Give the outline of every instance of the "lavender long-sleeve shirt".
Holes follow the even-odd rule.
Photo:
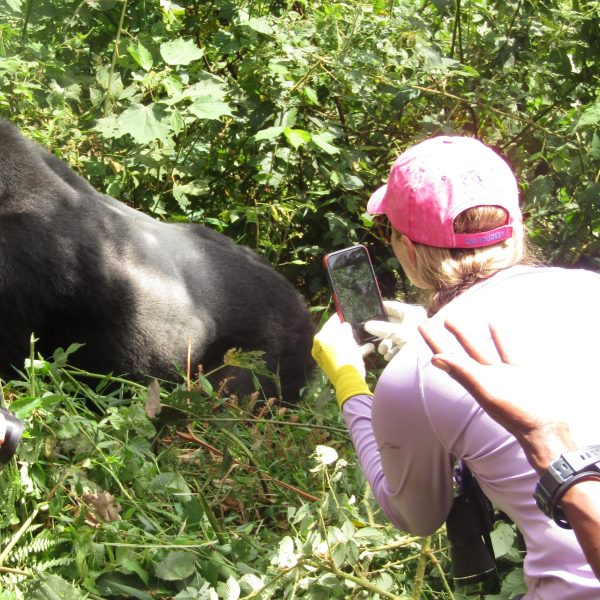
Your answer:
[[[451,457],[463,458],[492,502],[515,522],[526,540],[525,577],[528,589],[527,600],[599,600],[600,584],[589,567],[572,531],[560,529],[539,511],[532,496],[538,477],[526,460],[518,442],[487,415],[463,388],[430,364],[431,352],[420,337],[403,348],[385,369],[376,386],[374,398],[356,395],[344,404],[343,413],[363,469],[377,499],[388,518],[402,530],[421,535],[430,534],[444,523],[452,503]],[[447,347],[457,347],[457,342],[442,327],[447,315],[467,327],[475,342],[494,353],[487,324],[490,320],[500,326],[509,347],[529,362],[535,360],[565,383],[549,399],[569,424],[574,439],[581,445],[600,443],[600,275],[585,271],[517,266],[507,270],[468,290],[435,315],[430,323],[447,337]]]

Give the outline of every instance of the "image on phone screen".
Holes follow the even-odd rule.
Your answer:
[[[362,326],[367,321],[372,319],[387,320],[381,296],[367,249],[363,246],[358,245],[328,254],[325,258],[325,265],[337,310],[342,320],[351,323],[357,341],[363,343],[375,338],[367,333]]]

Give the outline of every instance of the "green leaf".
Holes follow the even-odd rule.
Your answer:
[[[202,73],[198,75],[198,81],[184,90],[182,94],[183,98],[190,98],[194,99],[200,97],[211,97],[216,100],[221,100],[225,97],[227,87],[225,82],[219,78],[208,73]]]
[[[13,10],[18,13],[21,13],[23,0],[6,0],[8,6]]]
[[[331,155],[340,154],[340,149],[333,145],[329,143],[331,140],[335,139],[333,135],[328,133],[321,133],[319,134],[313,134],[311,141],[316,145],[322,150]]]
[[[272,561],[281,569],[288,569],[297,565],[298,559],[296,555],[294,541],[290,536],[285,536],[280,540],[277,554],[276,554]]]
[[[364,184],[360,178],[354,175],[346,173],[340,173],[340,182],[341,186],[347,190],[354,190],[363,188]]]
[[[61,394],[53,394],[47,393],[43,396],[34,398],[27,396],[22,397],[13,402],[10,406],[11,411],[15,413],[18,418],[23,419],[27,417],[37,409],[46,407],[64,401],[65,397]]]
[[[80,600],[83,596],[82,591],[72,586],[69,582],[57,575],[47,574],[42,574],[34,592],[29,598],[32,600]]]
[[[187,210],[190,204],[189,196],[197,197],[200,196],[206,196],[210,190],[208,183],[204,181],[191,181],[191,182],[181,185],[176,182],[173,186],[173,196],[183,211]]]
[[[190,576],[195,572],[195,557],[192,553],[183,551],[170,551],[164,560],[158,563],[155,570],[156,576],[167,581],[179,581],[185,579]]]
[[[319,104],[318,96],[317,93],[312,87],[306,86],[303,91],[306,97],[310,104],[317,105]]]
[[[120,73],[115,71],[111,76],[109,66],[105,66],[97,70],[96,79],[102,88],[108,91],[113,97],[118,98],[123,91],[124,87]],[[110,90],[108,89],[110,83]]]
[[[218,594],[211,588],[207,590],[205,589],[199,590],[194,587],[188,587],[173,597],[173,600],[218,600]]]
[[[146,71],[150,71],[153,66],[153,59],[151,54],[142,43],[138,41],[134,44],[130,44],[128,47],[128,53],[132,56],[139,66]]]
[[[516,534],[512,526],[508,523],[502,522],[501,521],[496,523],[494,529],[490,535],[494,551],[495,557],[500,558],[506,555],[511,549],[516,538]]]
[[[382,573],[377,576],[376,583],[378,587],[388,592],[392,592],[395,586],[394,579],[387,573]]]
[[[597,126],[600,122],[600,102],[597,103],[588,108],[583,112],[578,121],[575,127],[576,131],[587,126]]]
[[[598,135],[598,132],[594,132],[590,146],[589,155],[594,160],[600,160],[600,135]]]
[[[204,55],[204,51],[197,46],[192,40],[184,40],[180,37],[175,40],[161,43],[160,52],[162,57],[166,64],[173,65],[187,65],[194,61],[199,59]]]
[[[267,21],[265,18],[250,18],[244,25],[257,32],[267,35],[273,34],[273,29],[271,25]]]
[[[288,111],[287,109],[276,124],[289,128],[291,128],[295,125],[298,114],[298,109],[295,107],[291,107]]]
[[[440,14],[445,14],[447,10],[451,7],[453,7],[453,1],[451,0],[432,0],[432,4],[436,7]]]
[[[145,145],[157,139],[164,143],[169,142],[169,135],[171,131],[163,109],[154,103],[147,106],[139,104],[134,104],[119,117],[122,134],[129,133],[137,143]]]
[[[212,394],[214,390],[213,386],[207,378],[203,376],[200,376],[200,382],[204,391],[209,394]]]
[[[379,529],[371,527],[365,527],[360,529],[354,534],[353,538],[360,541],[364,540],[366,542],[370,540],[374,540],[381,539],[382,535],[382,531]]]
[[[226,583],[219,583],[217,590],[221,599],[226,600],[237,600],[240,598],[241,590],[240,585],[238,584],[237,580],[230,576]]]
[[[62,348],[57,348],[53,354],[53,358],[54,362],[57,367],[64,367],[67,365],[70,355],[76,352],[86,344],[73,343],[69,345],[69,346],[66,350]]]
[[[180,474],[171,472],[161,472],[151,481],[151,489],[158,494],[175,494],[181,501],[183,503],[187,502],[192,496],[191,491],[185,480]]]
[[[516,568],[507,575],[503,580],[501,586],[501,592],[508,595],[511,598],[517,594],[526,592],[527,590],[524,580],[523,568]]]
[[[123,132],[117,115],[112,114],[106,117],[98,119],[95,126],[94,125],[93,130],[99,132],[104,138],[109,139],[118,138],[122,136]]]
[[[148,572],[143,568],[139,562],[133,559],[126,556],[121,561],[121,571],[126,574],[136,573],[140,578],[147,586],[148,583]]]
[[[49,362],[44,360],[38,359],[31,360],[29,357],[24,360],[24,368],[28,370],[43,373],[47,372],[49,368],[50,364]]]
[[[286,128],[279,126],[277,127],[270,127],[262,130],[256,133],[254,137],[256,141],[273,139],[277,137],[283,133]]]
[[[229,104],[220,101],[216,101],[210,97],[200,97],[195,100],[187,109],[190,113],[199,119],[216,120],[223,116],[233,116]]]
[[[153,597],[141,588],[146,585],[135,575],[125,575],[121,573],[116,572],[112,573],[105,573],[101,575],[96,582],[98,589],[104,594],[109,594],[121,598],[127,598],[132,597],[141,600],[152,600]]]
[[[287,127],[284,129],[284,133],[290,145],[296,149],[310,141],[311,137],[310,133],[304,130],[296,129],[292,129]]]

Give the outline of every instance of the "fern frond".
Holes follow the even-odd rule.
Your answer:
[[[41,573],[47,571],[53,567],[62,566],[66,566],[72,564],[75,560],[73,556],[68,556],[64,556],[55,558],[41,561],[35,564],[29,565],[28,564],[28,568],[37,573]]]
[[[6,560],[6,564],[17,565],[30,569],[35,568],[31,561],[37,561],[41,559],[50,559],[47,555],[49,551],[64,542],[64,539],[53,537],[53,532],[47,530],[43,530],[32,540],[26,543],[23,543],[14,548]],[[38,529],[42,524],[35,524],[31,529]]]
[[[10,461],[0,473],[0,529],[17,524],[19,520],[16,510],[16,504],[21,495],[22,484],[20,474],[14,463]]]

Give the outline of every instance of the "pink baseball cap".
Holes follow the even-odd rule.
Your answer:
[[[510,238],[513,232],[513,223],[520,223],[522,219],[519,203],[517,182],[509,166],[497,153],[474,138],[453,136],[439,136],[424,141],[408,149],[392,165],[387,184],[377,189],[368,202],[367,211],[372,214],[385,214],[395,229],[406,235],[411,241],[440,248],[469,248],[489,246]],[[460,234],[454,232],[454,219],[465,210],[476,206],[499,206],[507,212],[508,219],[505,225],[486,232]]]

